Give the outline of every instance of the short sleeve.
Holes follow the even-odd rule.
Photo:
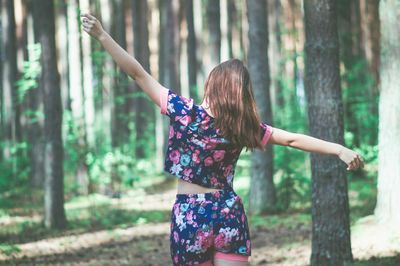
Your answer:
[[[182,117],[187,116],[192,111],[193,107],[194,100],[191,98],[187,98],[183,96],[179,95],[170,89],[163,89],[160,93],[160,113],[168,116],[174,121],[178,120]]]
[[[273,128],[269,125],[263,122],[260,124],[262,131],[262,145],[265,146],[268,142],[272,134]]]

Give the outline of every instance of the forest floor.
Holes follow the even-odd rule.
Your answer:
[[[112,199],[98,195],[87,200],[67,202],[66,206],[68,221],[67,229],[60,231],[55,230],[51,231],[43,229],[40,223],[42,213],[34,208],[20,208],[0,218],[0,265],[121,265],[160,266],[171,265],[169,251],[169,215],[174,198],[175,182],[164,182],[149,189],[138,190],[119,199]],[[311,254],[311,216],[308,212],[294,211],[289,213],[250,217],[252,244],[252,254],[249,265],[307,265]],[[380,229],[371,225],[371,219],[364,219],[356,228],[352,241],[353,254],[355,261],[352,265],[358,266],[365,265],[400,265],[400,238],[390,242],[385,238],[379,239]],[[353,212],[357,214],[357,206],[353,204]],[[350,198],[356,196],[350,192]]]

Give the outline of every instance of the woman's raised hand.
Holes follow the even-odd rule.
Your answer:
[[[104,35],[105,32],[99,20],[95,17],[94,16],[87,13],[83,13],[80,15],[83,28],[83,30],[98,40],[100,39],[102,35]]]
[[[348,165],[347,170],[354,170],[360,167],[363,168],[364,166],[364,162],[359,154],[345,147],[342,147],[339,152],[338,157]]]

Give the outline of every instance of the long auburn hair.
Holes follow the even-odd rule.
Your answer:
[[[215,126],[219,130],[223,137],[230,141],[236,147],[249,149],[252,151],[256,148],[263,149],[261,142],[262,138],[261,134],[260,119],[257,109],[254,97],[249,73],[247,69],[241,61],[237,59],[231,59],[216,66],[210,73],[205,83],[204,94],[203,100],[207,99],[208,104],[214,116]]]

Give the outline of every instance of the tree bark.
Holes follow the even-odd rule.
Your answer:
[[[112,147],[117,148],[122,146],[128,144],[130,132],[129,125],[131,118],[130,106],[134,106],[133,101],[129,94],[128,78],[127,74],[116,67],[115,86],[113,90],[112,117],[112,136]],[[113,2],[114,7],[113,8],[115,16],[113,16],[113,33],[115,40],[123,49],[127,49],[127,45],[125,29],[126,29],[125,18],[125,10],[126,6],[122,0],[118,0]]]
[[[179,48],[179,27],[178,20],[179,0],[159,0],[160,22],[159,45],[159,80],[161,84],[168,88],[173,89],[176,93],[181,94],[179,74],[180,70],[179,61],[180,63]],[[167,119],[163,119],[163,132],[164,136],[163,140],[166,140],[168,136],[169,126]],[[167,148],[167,142],[163,141],[162,147],[163,157]]]
[[[194,24],[193,0],[188,0],[186,3],[186,17],[188,33],[187,40],[187,51],[188,65],[189,87],[190,97],[194,99],[196,103],[199,102],[199,98],[197,86],[197,55],[196,57],[197,45],[196,34]]]
[[[337,21],[336,2],[332,0],[305,0],[304,5],[306,41],[305,49],[306,55],[305,65],[306,69],[306,75],[305,82],[310,130],[312,136],[329,141],[343,144],[343,111],[341,93],[339,67],[339,48],[337,28]],[[344,165],[336,156],[311,154],[312,182],[312,246],[311,265],[345,265],[352,260],[350,237],[349,210],[347,183]]]
[[[278,109],[284,110],[283,86],[281,85],[281,81],[280,76],[283,71],[282,54],[281,50],[283,49],[281,36],[282,32],[281,27],[281,20],[283,16],[282,8],[280,0],[267,1],[268,18],[269,34],[269,57],[271,64],[270,68],[271,84],[270,90],[271,94],[271,102],[272,106],[277,107],[277,111]]]
[[[380,27],[379,4],[379,0],[360,0],[360,13],[362,29],[364,49],[370,72],[372,73],[375,81],[375,86],[372,86],[371,95],[373,97],[377,97],[379,94],[378,88],[379,80],[379,64],[380,42]]]
[[[4,28],[3,30],[4,23],[3,12],[3,3],[0,3],[0,55],[0,139],[4,140],[6,136],[5,132],[4,105],[4,101],[3,74],[3,68],[5,53],[4,55],[3,36]],[[0,161],[3,160],[3,150],[0,150]]]
[[[381,50],[380,54],[381,58],[380,74],[381,80],[379,110],[379,143],[378,148],[379,152],[378,185],[378,194],[375,214],[382,223],[392,223],[398,227],[400,224],[400,209],[399,205],[400,199],[400,137],[400,107],[399,103],[400,99],[400,93],[399,86],[400,82],[398,58],[400,57],[400,48],[399,44],[400,38],[400,23],[398,19],[400,15],[400,2],[393,0],[380,0],[381,34]]]
[[[136,131],[136,154],[137,158],[145,158],[150,156],[149,151],[154,150],[153,145],[154,147],[153,141],[155,133],[154,126],[154,105],[135,82],[135,93],[139,96],[136,100],[136,117],[135,121]],[[146,71],[150,73],[150,52],[148,42],[149,44],[148,13],[148,6],[146,1],[138,0],[132,0],[132,12],[134,35],[134,53],[137,60],[139,61]]]
[[[234,58],[234,50],[233,46],[234,36],[234,31],[237,31],[238,26],[237,28],[238,19],[236,6],[235,1],[228,1],[228,13],[227,11],[228,19],[228,23],[227,27],[228,31],[227,32],[228,46],[228,50],[229,58]],[[236,39],[235,42],[237,41]]]
[[[44,120],[39,116],[37,115],[29,121],[28,132],[28,141],[30,144],[31,148],[29,152],[30,164],[30,183],[33,187],[42,188],[44,184],[44,160],[45,156],[44,151]],[[38,86],[34,89],[27,91],[27,99],[28,107],[33,113],[43,112],[43,89],[42,74],[38,78]],[[32,1],[28,1],[28,6],[27,10],[29,10],[28,17],[28,34],[33,36],[34,38],[33,43],[40,43],[40,33],[39,24],[33,21],[36,17],[30,18],[33,16],[32,9],[34,12]],[[34,22],[32,28],[31,22]],[[29,32],[33,29],[33,32]],[[31,54],[34,51],[30,51]]]
[[[268,36],[267,13],[267,9],[265,1],[247,1],[247,6],[249,25],[249,44],[248,63],[257,105],[260,112],[261,119],[272,126],[272,119],[271,104],[269,90],[269,86],[270,82],[269,77],[268,52]],[[272,146],[268,144],[266,152],[258,150],[252,153],[252,167],[250,193],[250,213],[263,213],[273,209],[276,204],[276,194],[273,179],[273,153]]]
[[[75,128],[78,135],[75,143],[78,154],[76,169],[75,180],[77,187],[77,194],[87,194],[89,181],[88,172],[88,167],[86,161],[86,156],[88,149],[87,133],[85,107],[85,94],[83,86],[82,60],[81,33],[81,29],[78,24],[79,18],[77,11],[79,8],[79,0],[72,0],[68,2],[67,8],[68,26],[68,46],[69,50],[68,55],[68,63],[69,67],[68,71],[69,75],[69,84],[70,86],[69,91],[72,111],[73,125]]]
[[[16,26],[14,11],[14,1],[6,1],[6,4],[8,19],[7,35],[6,50],[7,61],[9,65],[8,82],[9,80],[10,85],[12,101],[12,138],[14,142],[18,143],[22,141],[21,134],[21,124],[20,120],[21,112],[20,103],[18,97],[18,90],[14,84],[18,79],[17,54],[16,28]]]
[[[16,157],[13,161],[12,171],[14,178],[17,176],[18,167],[19,153],[15,154],[12,154],[11,149],[13,144],[15,145],[22,141],[21,137],[20,106],[18,95],[18,90],[14,83],[18,80],[16,34],[16,25],[14,11],[14,1],[1,1],[2,8],[3,28],[4,33],[3,38],[4,47],[5,55],[4,53],[5,60],[2,67],[3,69],[3,99],[4,107],[3,105],[4,125],[4,140],[7,140],[3,155],[5,158]]]
[[[41,61],[42,67],[43,94],[45,122],[44,128],[45,144],[45,192],[44,201],[45,205],[44,218],[44,223],[46,227],[55,228],[64,228],[66,225],[66,220],[64,208],[63,165],[62,117],[59,74],[57,69],[55,35],[54,12],[53,1],[39,0],[33,5],[34,11],[34,20],[38,27],[39,40],[42,47]]]
[[[178,45],[179,37],[178,12],[178,8],[179,0],[159,0],[160,20],[160,30],[159,61],[159,79],[162,84],[167,87],[173,89],[178,93],[180,93],[179,70],[179,43]]]
[[[220,15],[220,0],[207,0],[207,6],[206,10],[207,16],[207,21],[209,37],[209,45],[211,62],[211,68],[213,68],[220,63],[221,59],[221,38]]]

